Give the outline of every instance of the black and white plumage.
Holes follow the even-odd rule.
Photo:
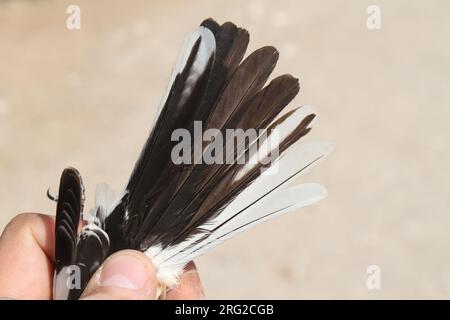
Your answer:
[[[316,202],[326,197],[326,190],[320,185],[311,183],[294,186],[289,185],[293,178],[303,173],[332,151],[332,144],[325,142],[296,143],[308,133],[315,115],[313,107],[305,106],[282,113],[299,91],[298,80],[290,75],[281,75],[265,85],[278,60],[278,50],[269,46],[258,49],[242,61],[249,41],[248,32],[230,22],[220,25],[210,18],[187,37],[163,98],[152,130],[123,192],[114,198],[106,185],[97,186],[95,208],[91,210],[85,226],[77,233],[82,216],[84,198],[81,177],[75,169],[69,168],[62,173],[56,213],[55,289],[54,297],[58,299],[77,299],[89,279],[106,257],[118,250],[133,249],[144,251],[156,266],[158,280],[163,287],[174,287],[186,264],[194,258],[238,233],[268,219]],[[170,139],[174,130],[182,128],[193,134],[195,121],[201,121],[204,131],[215,128],[217,136],[229,129],[257,129],[267,134],[253,137],[230,153],[225,148],[214,151],[226,159],[223,164],[190,163],[176,164],[171,157],[171,152],[177,142]],[[73,265],[77,266],[82,274],[80,288],[68,289],[67,282]],[[212,144],[197,138],[192,144],[192,151],[199,147],[204,154],[212,151]],[[252,161],[251,146],[257,146],[260,155],[272,162]],[[275,154],[274,148],[262,148],[276,130],[278,136]]]

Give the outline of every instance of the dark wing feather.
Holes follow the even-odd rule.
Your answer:
[[[206,128],[214,128],[221,129],[230,118],[239,111],[241,107],[245,106],[249,99],[253,97],[264,85],[274,68],[278,59],[278,52],[275,48],[267,46],[254,51],[250,56],[246,58],[233,74],[224,91],[218,101],[216,106],[207,123]]]
[[[107,225],[112,225],[109,221],[121,222],[119,216],[125,211],[129,212],[131,221],[134,214],[138,211],[138,218],[128,223],[132,225],[124,232],[132,247],[142,247],[145,239],[150,234],[144,226],[152,226],[159,218],[158,214],[165,208],[168,201],[173,197],[176,190],[177,181],[183,181],[184,177],[188,175],[190,168],[171,165],[168,152],[165,161],[159,161],[164,164],[159,168],[155,165],[154,172],[158,174],[157,178],[150,176],[144,172],[140,172],[135,169],[127,189],[132,198],[126,199],[116,210],[119,214],[114,213],[107,221]],[[242,59],[248,44],[248,34],[244,29],[238,28],[233,23],[226,23],[220,27],[211,18],[202,24],[210,29],[214,34],[216,45],[215,55],[209,76],[206,80],[203,92],[193,99],[192,110],[184,117],[185,125],[175,124],[172,129],[165,127],[164,131],[171,134],[174,128],[187,128],[192,134],[194,121],[206,122],[217,103],[218,98],[222,92],[227,79]],[[134,176],[139,174],[145,177],[145,181],[152,182],[152,187],[142,186],[142,189],[148,191],[145,195],[145,201],[133,194],[140,193],[133,189]],[[136,168],[143,166],[139,162],[146,163],[151,163],[151,156],[147,156],[152,151],[144,148]],[[167,111],[170,107],[169,103],[163,109],[160,118],[166,113],[172,114],[174,119],[178,120],[180,116]],[[152,205],[144,208],[135,206],[143,203],[150,203]],[[170,138],[166,136],[162,141],[166,146]],[[169,152],[172,148],[173,144],[167,148]],[[157,130],[156,126],[153,131]]]
[[[181,189],[177,190],[176,197],[171,201],[169,207],[165,210],[170,214],[167,219],[160,222],[166,224],[159,228],[162,229],[170,227],[176,237],[186,226],[190,227],[192,222],[193,217],[200,207],[202,203],[209,194],[207,190],[215,187],[227,170],[231,169],[238,170],[238,166],[232,167],[226,164],[197,164]],[[254,128],[258,130],[267,126],[297,94],[299,89],[298,80],[289,75],[285,75],[275,79],[265,88],[256,94],[250,101],[247,106],[240,108],[233,118],[223,126],[226,128],[239,128],[246,130],[250,128]],[[236,159],[236,154],[229,155]],[[168,236],[163,243],[168,243]],[[222,188],[219,193],[224,192]],[[221,153],[225,153],[224,149]],[[214,181],[211,177],[215,177]],[[213,218],[212,214],[209,218]]]
[[[68,274],[66,274],[66,268],[75,264],[76,258],[76,250],[78,234],[78,228],[82,215],[84,200],[84,190],[81,177],[78,171],[73,168],[66,168],[61,175],[57,205],[55,227],[55,268],[56,280],[61,283],[55,283],[55,288],[60,288],[59,293],[55,290],[54,294],[55,298],[65,298],[68,292],[68,288],[65,284]]]
[[[198,102],[203,98],[213,63],[213,56],[207,57],[208,61],[201,73],[195,79],[191,76],[195,70],[197,57],[203,38],[199,37],[192,49],[183,70],[176,76],[165,104],[147,141],[136,164],[126,189],[127,193],[120,203],[106,220],[106,229],[111,238],[111,251],[127,247],[137,249],[138,243],[135,239],[134,235],[139,229],[150,208],[152,202],[164,191],[167,180],[163,179],[161,175],[170,161],[171,148],[176,144],[171,141],[171,135],[174,130],[180,128],[189,129],[200,112]],[[129,214],[125,222],[125,213]]]
[[[55,272],[54,295],[54,299],[78,299],[90,278],[107,256],[109,245],[109,240],[108,236],[101,228],[101,220],[99,226],[93,225],[88,225],[83,228],[78,237],[78,230],[82,216],[84,201],[84,188],[82,182],[81,176],[77,170],[73,168],[66,168],[61,175],[58,199],[57,204],[55,228]],[[100,215],[101,211],[96,214]]]
[[[263,86],[272,72],[278,58],[278,53],[274,47],[264,47],[252,53],[239,67],[238,67],[230,78],[217,102],[211,115],[207,122],[205,129],[212,128],[224,129],[224,127],[234,115],[247,106],[248,102]],[[152,219],[156,214],[149,214],[144,222],[139,234],[138,240],[144,248],[156,241],[161,243],[163,247],[169,244],[171,240],[177,235],[180,227],[174,227],[175,225],[179,226],[184,220],[189,219],[189,215],[181,215],[178,211],[165,208],[172,203],[171,199],[175,197],[186,199],[183,203],[178,202],[177,205],[181,207],[187,206],[190,200],[188,196],[183,196],[186,192],[190,194],[197,186],[203,182],[203,175],[195,175],[192,183],[187,183],[186,179],[192,176],[192,174],[183,174],[184,180],[180,183],[184,190],[175,188],[175,192],[168,192],[165,189],[165,195],[155,200],[161,204],[160,206],[154,205],[155,211],[159,213],[159,218],[156,220]],[[187,172],[201,170],[198,168],[204,168],[203,172],[210,170],[210,166],[199,164],[188,168]],[[170,229],[170,233],[166,232]]]
[[[203,130],[218,129],[223,135],[226,129],[263,129],[270,133],[272,129],[287,119],[292,113],[279,117],[280,113],[297,94],[299,90],[298,80],[289,75],[280,76],[264,87],[278,60],[278,50],[269,46],[258,49],[241,62],[248,44],[248,32],[229,22],[220,25],[212,19],[207,19],[201,24],[214,34],[216,48],[208,70],[197,84],[198,91],[189,97],[193,99],[181,104],[178,99],[188,78],[190,64],[176,77],[168,98],[136,165],[126,189],[126,194],[106,220],[106,229],[111,238],[111,252],[126,247],[143,250],[157,244],[165,247],[177,243],[199,231],[201,225],[212,219],[244,189],[258,177],[264,165],[260,163],[237,182],[235,178],[242,166],[238,164],[186,164],[176,165],[171,161],[170,152],[176,143],[170,140],[174,129],[185,128],[193,137],[194,121],[202,121]],[[280,152],[284,151],[309,131],[308,125],[313,118],[307,118],[287,137],[280,144]],[[260,142],[260,138],[253,138],[242,150],[237,148],[232,155],[226,154],[225,149],[219,151],[228,157],[233,156],[237,158],[249,155],[249,145]],[[192,156],[198,145],[205,152],[210,150],[209,145],[200,140],[193,143]],[[190,54],[191,65],[195,62],[197,45]]]
[[[258,177],[261,173],[265,162],[263,161],[256,165],[245,175],[236,181],[236,176],[243,166],[237,163],[230,165],[223,165],[218,170],[197,193],[188,206],[183,211],[182,216],[187,218],[179,225],[184,227],[182,231],[177,234],[170,244],[176,244],[182,241],[188,236],[191,236],[201,231],[199,227],[208,221],[218,216],[221,212],[235,197]],[[279,149],[280,155],[284,152],[293,144],[310,131],[309,125],[316,115],[312,114],[304,119],[290,135],[280,142]],[[268,129],[269,133],[276,127],[271,125]],[[249,150],[248,148],[243,156],[248,156]]]
[[[220,25],[213,19],[211,18],[207,18],[209,19],[206,19],[199,25],[207,28],[214,34],[220,29]]]
[[[89,280],[106,258],[108,256],[109,246],[109,237],[103,230],[94,225],[94,226],[89,225],[84,227],[80,234],[77,246],[76,266],[78,266],[80,272],[79,287],[75,287],[70,290],[69,297],[70,300],[74,300],[79,298],[86,286]]]

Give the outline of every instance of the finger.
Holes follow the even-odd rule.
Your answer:
[[[167,292],[166,299],[171,300],[193,300],[204,299],[204,291],[200,279],[199,274],[193,261],[189,262],[180,278],[180,282],[178,286],[172,289]]]
[[[0,297],[8,297],[18,299],[52,299],[53,262],[54,258],[54,217],[46,215],[34,213],[25,213],[17,216],[6,226],[0,238]]]
[[[81,298],[88,300],[150,300],[156,298],[157,282],[155,269],[149,258],[141,252],[132,250],[124,250],[115,253],[108,258],[90,280]]]

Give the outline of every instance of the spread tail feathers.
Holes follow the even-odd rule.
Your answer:
[[[78,236],[78,224],[81,218],[83,202],[81,178],[74,168],[63,171],[57,207],[56,232],[56,298],[77,298],[86,282],[107,256],[118,250],[128,248],[144,251],[156,265],[158,280],[169,287],[176,285],[178,276],[190,260],[238,233],[266,220],[311,204],[325,198],[327,192],[321,185],[309,183],[292,187],[291,182],[331,152],[333,145],[326,142],[301,142],[302,138],[309,132],[316,115],[314,108],[308,106],[286,109],[299,91],[299,80],[288,74],[279,76],[266,84],[278,60],[278,50],[269,46],[263,47],[244,57],[249,41],[248,32],[230,22],[220,25],[212,19],[207,19],[187,37],[162,99],[153,128],[137,161],[124,191],[113,202],[106,186],[99,187],[96,196],[96,204],[87,223]],[[70,265],[79,266],[82,276],[81,290],[63,290],[61,284],[67,277],[61,276]],[[174,151],[179,143],[173,136],[177,130],[191,138],[188,152],[174,158]],[[196,135],[199,124],[203,134]]]

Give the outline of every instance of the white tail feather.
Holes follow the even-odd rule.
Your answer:
[[[308,183],[280,190],[267,197],[257,205],[249,208],[235,219],[224,225],[213,232],[208,238],[173,257],[173,258],[161,263],[159,267],[164,269],[172,265],[176,266],[183,265],[198,256],[206,252],[212,248],[233,237],[237,234],[267,220],[315,203],[325,198],[327,194],[326,190],[320,184]]]
[[[212,55],[214,54],[216,46],[215,38],[211,31],[204,27],[199,27],[198,29],[190,33],[185,39],[181,50],[178,56],[177,61],[163,95],[154,119],[154,122],[156,122],[166,102],[173,84],[177,75],[181,73],[185,67],[192,50],[197,40],[201,37],[201,41],[198,53],[194,63],[193,73],[190,77],[198,76],[204,69]]]
[[[212,233],[208,238],[195,244],[202,236],[198,235],[175,246],[165,249],[162,257],[158,257],[164,266],[186,262],[210,248],[233,236],[233,235],[267,219],[312,203],[316,202],[325,197],[326,193],[324,188],[316,184],[309,184],[287,189],[285,187],[293,177],[305,172],[332,151],[334,144],[327,142],[308,142],[288,150],[278,161],[278,166],[272,166],[269,170],[276,169],[280,170],[277,174],[269,175],[264,174],[259,177],[230,203],[218,217],[199,228]],[[216,243],[212,239],[224,238]],[[273,204],[277,209],[269,207]],[[198,250],[206,245],[205,249]],[[286,203],[291,203],[289,207]]]

